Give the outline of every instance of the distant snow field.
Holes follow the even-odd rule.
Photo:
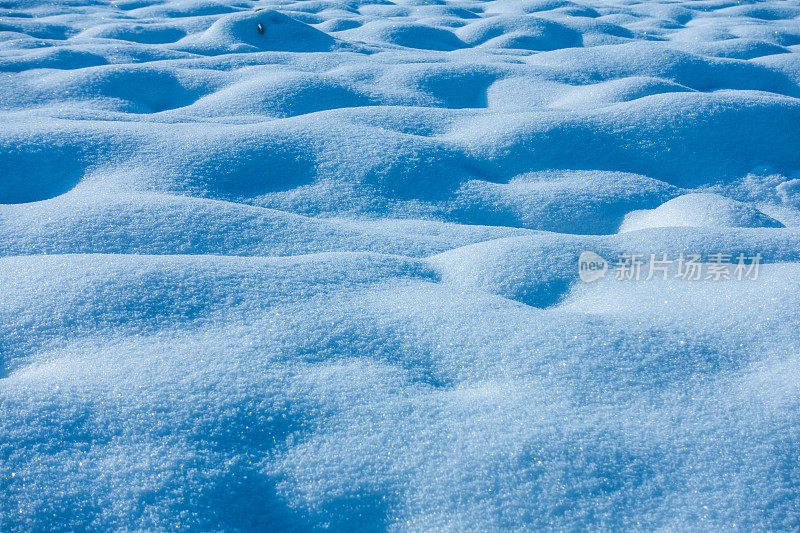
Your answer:
[[[800,1],[407,0],[0,0],[0,531],[405,531],[590,530],[797,531],[800,527]]]

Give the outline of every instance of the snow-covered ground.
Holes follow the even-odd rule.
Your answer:
[[[800,517],[800,2],[536,0],[0,0],[0,530],[334,530],[799,530]],[[588,269],[579,273],[579,257],[595,258]],[[703,271],[693,281],[689,263]]]

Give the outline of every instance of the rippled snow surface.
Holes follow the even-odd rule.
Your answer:
[[[535,0],[120,0],[0,0],[0,530],[426,531],[531,530],[798,530],[800,519],[800,2]],[[631,253],[676,259],[681,254],[762,256],[757,279],[684,280],[679,275],[616,281],[614,258]],[[578,256],[587,249],[609,260],[608,276],[591,284],[578,279]]]

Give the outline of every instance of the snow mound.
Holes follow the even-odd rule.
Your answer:
[[[633,211],[627,214],[621,226],[620,231],[634,231],[646,228],[678,226],[701,227],[784,227],[780,222],[766,215],[751,205],[733,200],[716,194],[704,193],[695,193],[682,195],[667,202],[652,210]]]
[[[630,174],[598,171],[566,171],[536,172],[513,177],[508,183],[497,183],[475,180],[465,182],[456,193],[449,219],[499,226],[509,226],[566,233],[601,234],[614,233],[627,213],[639,207],[657,204],[674,194],[675,188],[664,183],[647,177]]]
[[[500,16],[489,19],[473,22],[457,30],[457,34],[467,43],[473,46],[479,45],[491,47],[532,50],[552,50],[582,45],[581,34],[577,31],[552,21],[532,16]]]
[[[78,35],[77,38],[99,38],[120,40],[146,44],[172,43],[186,36],[186,31],[179,27],[168,25],[152,24],[144,25],[112,23],[105,25],[100,25],[92,27]]]
[[[217,20],[204,32],[189,36],[176,43],[175,49],[207,54],[242,53],[261,51],[320,52],[330,50],[335,44],[335,40],[329,35],[293,18],[273,10],[260,10],[224,15]]]
[[[391,22],[379,20],[375,20],[355,29],[339,34],[349,39],[362,40],[368,42],[395,45],[407,48],[442,51],[451,51],[466,46],[452,32],[446,29],[433,27],[409,22]]]

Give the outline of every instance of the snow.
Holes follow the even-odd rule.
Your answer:
[[[800,523],[800,5],[796,0],[574,0],[119,0],[2,0],[0,12],[0,531],[69,530],[337,531],[524,530],[798,530]],[[727,255],[761,259],[756,279],[688,279],[644,275],[638,280],[615,279],[616,258],[633,254],[647,258]],[[580,281],[578,257],[586,250],[608,261],[608,275],[589,283]]]
[[[780,222],[766,215],[750,204],[733,200],[717,194],[707,193],[695,193],[678,196],[652,210],[631,211],[625,215],[625,219],[619,229],[622,232],[654,227],[784,227]]]

